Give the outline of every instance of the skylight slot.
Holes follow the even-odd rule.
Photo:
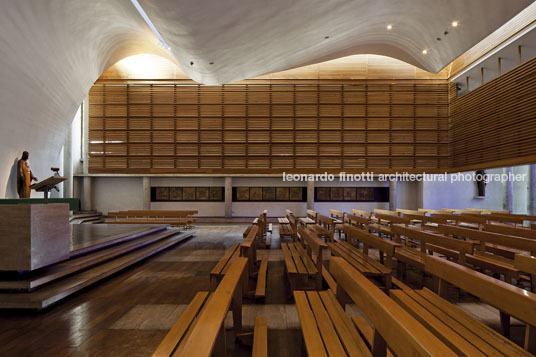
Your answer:
[[[159,40],[160,41],[160,45],[165,49],[169,50],[171,49],[170,47],[163,38],[149,18],[139,3],[138,0],[131,0],[132,3],[140,14],[149,27]]]

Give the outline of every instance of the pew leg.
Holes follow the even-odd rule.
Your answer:
[[[223,323],[216,339],[213,351],[212,356],[219,357],[225,357],[227,353],[226,348],[226,336],[225,327]]]
[[[506,338],[510,338],[510,315],[505,313],[502,311],[500,311],[500,317],[502,333]]]
[[[533,354],[536,354],[536,327],[534,326],[528,325],[526,327],[525,338],[525,342],[524,349]]]
[[[384,264],[384,255],[383,251],[379,251],[379,255],[380,263],[383,264]]]
[[[376,357],[386,357],[387,355],[387,345],[385,341],[381,335],[380,335],[376,329],[375,328],[373,338],[372,355]]]
[[[392,288],[392,278],[391,274],[388,274],[384,276],[385,278],[385,284],[387,292]]]
[[[235,293],[233,294],[232,303],[231,301],[232,307],[233,319],[233,323],[235,331],[241,331],[242,327],[242,292],[240,289],[236,289]]]

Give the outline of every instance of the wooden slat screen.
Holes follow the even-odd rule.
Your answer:
[[[306,82],[292,84],[272,82],[272,84],[243,84],[216,86],[205,86],[194,84],[145,84],[139,83],[97,84],[90,90],[89,109],[89,135],[90,173],[139,172],[232,172],[238,169],[255,169],[268,172],[297,169],[303,172],[325,169],[400,169],[423,170],[448,167],[448,83],[408,84],[402,81],[386,84],[342,82],[338,83]]]
[[[450,113],[451,133],[451,167],[492,167],[494,162],[501,160],[517,160],[519,164],[534,162],[533,157],[536,153],[536,58],[524,63],[469,93],[460,97],[451,99]]]

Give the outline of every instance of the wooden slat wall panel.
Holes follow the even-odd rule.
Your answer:
[[[495,162],[502,160],[515,160],[517,164],[534,162],[534,157],[536,150],[536,123],[535,119],[536,107],[536,58],[524,63],[495,79],[460,97],[451,98],[450,165],[454,167],[493,167]]]
[[[147,84],[140,82],[97,84],[91,89],[89,110],[90,172],[142,172],[157,169],[161,172],[196,172],[208,169],[293,169],[379,169],[388,168],[419,170],[445,168],[449,158],[448,84],[435,82],[431,84],[395,82],[390,84],[352,81],[327,82],[317,81],[271,81],[271,85],[256,82],[215,86],[203,86],[185,81],[184,83],[159,83]]]

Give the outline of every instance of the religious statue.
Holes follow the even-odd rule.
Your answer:
[[[30,198],[30,189],[31,181],[37,181],[37,179],[32,173],[28,159],[29,159],[29,154],[27,151],[23,151],[21,159],[18,161],[17,176],[17,191],[20,198]]]
[[[485,171],[483,170],[477,170],[475,174],[476,178],[477,178],[476,181],[478,193],[478,197],[484,197],[485,195],[485,188],[486,184],[485,175]]]

